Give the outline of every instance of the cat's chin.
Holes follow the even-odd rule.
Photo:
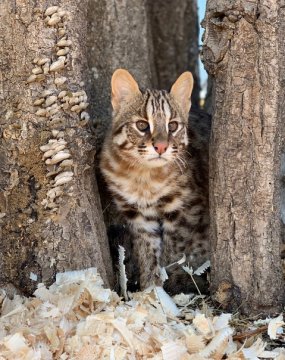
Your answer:
[[[155,168],[162,167],[168,164],[169,162],[168,160],[162,157],[154,157],[156,158],[149,159],[146,164],[149,168]]]

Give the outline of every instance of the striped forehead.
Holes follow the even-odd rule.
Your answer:
[[[146,105],[146,115],[150,126],[150,130],[151,134],[154,131],[155,123],[157,123],[157,120],[161,119],[165,124],[167,129],[168,123],[171,117],[171,107],[167,98],[165,94],[167,94],[165,92],[161,91],[148,91],[149,96]]]

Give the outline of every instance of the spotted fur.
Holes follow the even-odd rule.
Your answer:
[[[114,112],[112,126],[105,140],[101,158],[100,168],[111,192],[118,209],[122,214],[132,236],[134,253],[138,262],[140,287],[143,289],[153,284],[162,285],[161,274],[161,267],[176,261],[185,253],[191,263],[202,263],[208,256],[208,206],[207,151],[203,142],[188,124],[188,116],[192,86],[192,77],[190,73],[183,73],[173,86],[170,92],[154,90],[140,91],[134,79],[124,70],[116,70],[112,80],[112,101]],[[177,282],[177,268],[174,274],[170,273],[169,286]],[[160,154],[157,149],[161,144],[167,144]],[[148,126],[143,132],[137,127]]]

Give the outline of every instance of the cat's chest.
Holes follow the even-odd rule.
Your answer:
[[[173,190],[174,184],[171,183],[171,179],[167,178],[168,177],[163,178],[162,176],[156,179],[155,177],[148,173],[129,173],[126,177],[117,179],[118,185],[120,189],[121,194],[129,204],[135,204],[139,207],[143,207],[151,205],[156,204],[162,196],[166,196]]]

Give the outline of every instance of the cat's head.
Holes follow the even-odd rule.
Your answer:
[[[165,91],[152,90],[140,91],[139,86],[130,73],[123,69],[119,69],[114,72],[111,83],[112,91],[113,120],[112,129],[112,136],[113,146],[117,147],[122,155],[134,164],[153,168],[163,166],[170,163],[178,163],[183,161],[183,156],[188,143],[187,131],[188,121],[188,116],[191,104],[190,98],[193,87],[193,78],[191,72],[184,72],[176,81],[173,85],[170,92]]]

